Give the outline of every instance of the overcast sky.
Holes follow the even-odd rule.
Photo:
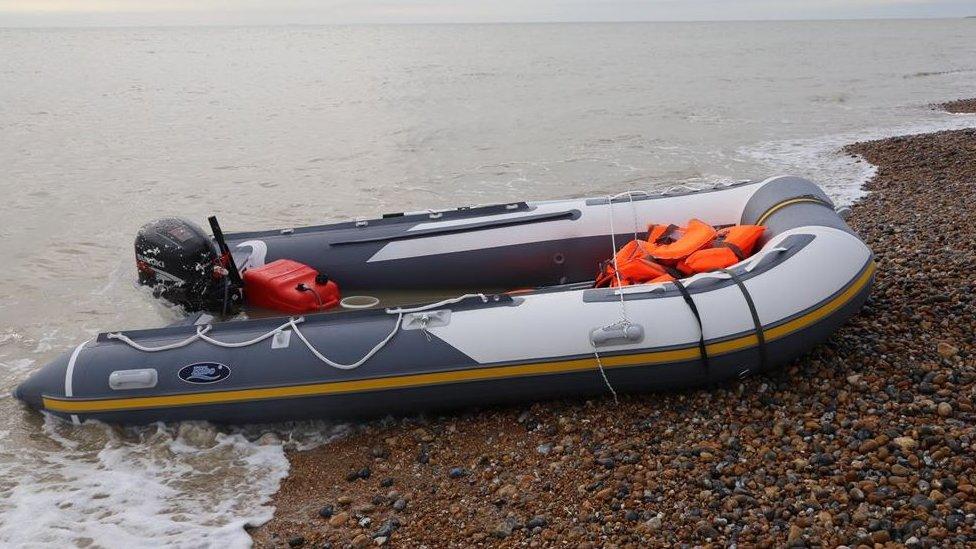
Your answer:
[[[621,21],[893,18],[918,17],[958,17],[976,14],[976,1],[972,0],[68,0],[67,0],[0,0],[0,26],[151,25],[414,23],[479,22]]]

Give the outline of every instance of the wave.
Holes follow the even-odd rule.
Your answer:
[[[859,157],[842,152],[844,146],[855,142],[881,139],[898,136],[976,127],[976,117],[951,115],[947,113],[931,121],[841,133],[806,139],[774,140],[738,149],[737,153],[770,168],[770,173],[785,173],[806,177],[818,183],[838,205],[849,205],[865,195],[864,185],[876,174],[876,167]]]
[[[976,69],[972,68],[961,68],[959,69],[951,69],[935,71],[923,71],[907,74],[902,77],[906,79],[931,77],[934,76],[941,76],[955,74],[971,73],[976,72]]]

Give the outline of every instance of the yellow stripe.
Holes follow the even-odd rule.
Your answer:
[[[227,403],[247,401],[314,396],[412,387],[471,381],[480,381],[513,377],[574,372],[597,369],[593,358],[586,358],[551,362],[491,367],[350,381],[321,383],[305,385],[133,398],[90,400],[43,397],[45,409],[67,413],[85,413]],[[765,331],[766,341],[779,339],[821,320],[853,299],[869,281],[876,268],[872,261],[858,279],[840,294],[819,308],[793,320]],[[691,360],[699,357],[698,346],[680,349],[606,357],[602,359],[605,368],[636,366]],[[708,344],[707,351],[713,356],[741,350],[759,344],[756,336],[752,334],[730,340]]]
[[[810,203],[819,204],[828,207],[830,205],[818,198],[806,197],[802,197],[784,201],[773,206],[769,209],[757,220],[756,225],[764,225],[768,218],[780,210],[791,205],[802,203]]]

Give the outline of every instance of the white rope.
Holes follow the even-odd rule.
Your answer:
[[[180,348],[186,346],[200,338],[204,334],[210,330],[211,326],[199,327],[195,334],[181,341],[166,345],[155,347],[148,347],[137,343],[121,332],[107,334],[107,339],[116,339],[138,350],[145,352],[156,352]]]
[[[617,261],[617,253],[618,249],[616,243],[613,203],[615,199],[625,196],[629,198],[633,216],[634,226],[634,241],[638,242],[638,222],[636,206],[633,199],[634,195],[648,195],[642,191],[626,191],[616,195],[608,196],[609,222],[611,241],[611,255],[614,272],[617,282],[617,288],[614,290],[619,297],[621,319],[601,328],[605,329],[631,324],[627,311],[624,292]],[[618,396],[606,373],[597,347],[591,340],[591,344],[601,377],[614,399],[615,404],[619,403]]]
[[[617,281],[617,292],[620,298],[620,302],[621,314],[624,320],[628,319],[624,295],[620,290],[622,287],[622,281],[619,270],[617,260],[617,248],[615,234],[613,203],[614,197],[608,195],[609,223],[612,249],[611,254],[615,277]]]
[[[598,351],[597,347],[591,343],[593,346],[594,353],[598,368],[604,382],[613,397],[615,404],[619,404],[619,401],[617,393],[607,377],[601,358]]]
[[[304,317],[298,317],[297,319],[293,318],[275,329],[250,340],[239,342],[225,342],[217,340],[205,335],[205,331],[201,331],[198,326],[198,334],[199,338],[218,347],[229,348],[240,348],[253,345],[272,337],[281,332],[286,328],[290,326],[294,328],[298,322],[304,322]],[[209,330],[209,326],[206,328]]]
[[[402,322],[403,315],[401,312],[397,317],[394,327],[388,335],[359,360],[350,364],[344,364],[335,362],[324,356],[313,346],[299,329],[297,324],[292,323],[291,326],[295,333],[313,355],[321,361],[334,368],[342,370],[351,370],[359,367],[371,358],[389,342],[396,334],[399,330]]]
[[[649,196],[647,192],[638,190],[630,190],[608,197],[608,203],[611,204],[611,215],[612,213],[612,204],[613,200],[626,196],[629,200],[632,212],[634,225],[633,236],[634,234],[634,240],[638,240],[639,225],[638,221],[636,204],[634,202],[634,196]]]
[[[288,322],[264,334],[249,340],[238,342],[228,342],[217,340],[206,335],[212,329],[211,325],[197,327],[197,332],[188,338],[171,344],[154,347],[143,346],[120,332],[107,334],[107,338],[118,340],[138,350],[145,352],[156,352],[170,350],[187,346],[198,339],[219,347],[228,348],[242,348],[257,344],[282,332],[287,328],[291,328],[312,354],[321,361],[337,369],[344,370],[354,369],[365,363],[387,344],[391,341],[401,327],[404,314],[434,309],[447,305],[454,304],[469,298],[477,297],[487,304],[488,298],[483,294],[467,294],[433,303],[410,308],[404,308],[386,309],[385,313],[397,315],[396,321],[390,333],[359,360],[350,364],[344,364],[333,361],[319,352],[299,329],[298,324],[305,321],[304,317],[290,318]],[[425,335],[430,340],[425,328]]]
[[[636,206],[634,202],[632,193],[628,193],[629,203],[630,203],[633,219],[634,226],[633,227],[633,232],[634,240],[637,241],[638,239],[638,222]]]
[[[419,312],[437,308],[445,305],[454,304],[467,299],[475,297],[481,298],[482,302],[487,303],[488,299],[486,295],[482,293],[475,293],[473,294],[465,294],[461,296],[447,299],[433,303],[410,308],[404,308],[400,307],[386,310],[387,314],[397,314]]]
[[[330,366],[342,370],[351,370],[359,367],[371,358],[392,340],[401,327],[404,314],[434,309],[450,304],[454,304],[469,298],[478,297],[485,303],[489,299],[483,294],[466,294],[458,297],[447,299],[437,302],[411,308],[404,308],[386,309],[387,314],[396,314],[397,318],[393,328],[387,336],[373,347],[369,352],[356,362],[349,364],[338,363],[321,354],[308,340],[296,325],[292,325],[294,332],[316,358]],[[430,342],[430,337],[424,328],[425,336]]]

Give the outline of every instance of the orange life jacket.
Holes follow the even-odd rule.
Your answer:
[[[691,219],[686,227],[679,227],[672,225],[650,225],[648,229],[648,242],[646,250],[654,259],[665,261],[679,261],[687,257],[704,247],[716,237],[717,233],[713,227],[697,219]]]
[[[596,278],[595,287],[615,287],[619,285],[624,286],[637,284],[667,282],[675,280],[674,274],[689,275],[726,268],[750,256],[764,230],[764,226],[740,225],[725,228],[717,231],[711,226],[697,219],[691,219],[686,227],[653,224],[648,227],[648,240],[633,240],[624,245],[615,255],[615,260],[604,261]]]
[[[683,273],[687,275],[724,269],[750,256],[756,244],[764,231],[764,227],[756,225],[737,225],[720,230],[715,238],[708,247],[694,252],[677,264],[677,268]]]
[[[604,262],[596,278],[594,287],[618,287],[618,273],[619,275],[619,285],[623,286],[653,282],[666,282],[674,279],[661,264],[653,260],[646,250],[648,243],[642,240],[632,240],[623,246],[615,255],[615,259]],[[616,262],[617,270],[613,269]]]

